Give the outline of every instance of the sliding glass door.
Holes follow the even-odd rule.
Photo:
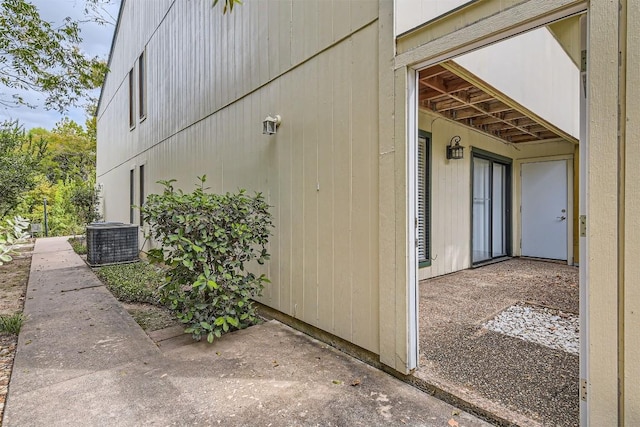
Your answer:
[[[473,152],[472,167],[472,259],[473,264],[481,263],[496,258],[509,255],[509,243],[510,221],[509,222],[510,206],[509,194],[510,188],[510,165],[507,159],[494,157],[487,153],[480,154]]]

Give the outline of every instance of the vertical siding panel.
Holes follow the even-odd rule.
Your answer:
[[[293,0],[289,0],[287,1],[282,1],[280,11],[279,32],[279,36],[278,38],[280,54],[278,65],[278,72],[280,73],[290,68],[294,63],[292,57],[292,47],[293,39],[292,41]]]
[[[331,44],[333,40],[333,8],[331,0],[320,0],[318,3],[318,50],[325,48]]]
[[[270,46],[273,42],[271,38],[271,27],[275,25],[272,19],[272,14],[271,9],[265,1],[251,2],[251,5],[254,9],[254,16],[252,28],[249,31],[251,32],[253,41],[255,44],[256,53],[254,59],[257,64],[256,84],[254,87],[268,81],[270,74],[269,68],[271,51]]]
[[[274,138],[259,135],[258,126],[253,132],[260,141],[254,142],[266,145],[265,156],[268,170],[264,196],[271,208],[270,209],[273,219],[272,235],[269,240],[268,250],[271,255],[271,260],[267,263],[268,267],[267,277],[272,281],[265,287],[269,289],[269,298],[268,302],[270,306],[280,309],[280,284],[282,280],[280,273],[280,253],[282,234],[282,230],[280,226],[280,213],[278,208],[282,203],[280,199],[280,158],[278,154],[279,138],[283,133],[279,132]],[[263,106],[269,101],[265,97],[264,91],[260,91],[250,104],[252,108],[252,118],[251,123],[259,124],[262,117]],[[280,81],[270,87],[277,106],[276,111],[280,111],[281,106],[279,85]]]
[[[259,41],[266,34],[268,38],[268,21],[266,26],[259,25],[259,19],[260,3],[251,3],[250,7],[246,8],[249,14],[249,24],[245,31],[248,32],[247,36],[249,47],[249,58],[250,70],[248,74],[249,84],[250,88],[256,88],[259,84],[261,73],[260,68],[261,57],[266,55],[259,55]],[[263,31],[266,27],[267,32]]]
[[[214,110],[215,102],[215,86],[214,82],[215,70],[214,71],[215,63],[212,53],[211,46],[214,39],[214,31],[211,24],[211,18],[209,14],[203,14],[203,19],[202,24],[204,28],[204,38],[202,41],[201,52],[203,56],[203,78],[206,95],[206,101],[203,113],[203,116]]]
[[[640,50],[640,5],[634,2],[627,2],[628,11],[627,25],[626,110],[627,122],[626,126],[625,191],[624,292],[624,320],[627,325],[640,325],[640,267],[635,259],[640,250],[640,228],[636,219],[640,208],[640,195],[638,188],[640,177],[638,166],[640,162],[640,111],[637,100],[640,95],[637,70],[640,69],[640,58],[637,54]],[[640,425],[640,388],[637,381],[640,376],[640,353],[638,349],[640,342],[640,329],[636,327],[624,327],[624,366],[625,386],[624,392],[625,424],[629,426]]]
[[[310,36],[306,32],[304,19],[305,15],[305,10],[307,6],[307,1],[303,2],[297,1],[292,1],[291,40],[290,38],[291,48],[291,65],[295,65],[301,62],[305,55],[304,49],[305,45],[305,39]]]
[[[305,87],[303,98],[303,134],[304,138],[301,142],[303,146],[303,156],[302,160],[304,169],[303,183],[304,225],[304,311],[304,320],[314,325],[318,325],[318,259],[318,193],[317,189],[318,169],[318,120],[318,102],[317,81],[319,76],[317,60],[313,60],[303,65],[303,70],[299,73],[302,77],[303,86],[297,87]]]
[[[293,99],[294,93],[290,89],[292,81],[291,76],[287,74],[277,84],[283,109],[283,116],[285,121],[278,132],[275,143],[278,160],[279,176],[279,199],[280,203],[277,207],[279,220],[278,224],[280,239],[279,264],[280,270],[280,309],[289,314],[293,313],[292,293],[293,245],[292,235],[293,221],[292,190],[293,186],[292,165],[292,155],[293,135],[292,128],[294,121],[293,113],[294,107]]]
[[[306,0],[304,3],[303,36],[303,58],[305,59],[310,57],[318,51],[318,34],[319,26],[318,28],[319,10],[318,0]]]
[[[437,228],[439,240],[438,251],[439,260],[437,270],[438,275],[444,274],[446,270],[445,266],[446,258],[445,259],[447,242],[446,237],[447,235],[446,230],[447,226],[446,221],[446,206],[447,202],[446,197],[446,159],[443,153],[445,144],[443,135],[437,135],[440,142],[437,154],[439,160],[438,164],[439,168],[437,175],[431,176],[435,183],[434,187],[437,188],[437,197],[439,202],[437,205],[437,216],[433,225],[439,224],[431,229]]]
[[[370,186],[374,184],[371,176],[372,150],[377,148],[377,140],[372,130],[376,123],[370,120],[372,108],[377,112],[377,98],[374,94],[377,89],[377,80],[374,73],[362,72],[375,68],[378,58],[370,53],[377,47],[377,38],[372,37],[373,27],[353,36],[351,77],[353,101],[351,105],[352,131],[352,240],[351,248],[353,303],[353,341],[362,347],[371,348],[374,344],[373,334],[377,327],[372,325],[371,318],[372,291],[371,272],[376,264],[371,258],[371,232],[373,228],[370,211]]]
[[[334,267],[333,263],[334,251],[334,212],[333,197],[335,189],[334,176],[334,148],[335,141],[333,133],[333,86],[336,84],[333,79],[334,51],[318,57],[319,64],[318,87],[319,97],[317,121],[321,126],[318,139],[318,180],[320,186],[318,204],[319,255],[318,268],[318,327],[327,330],[331,330],[333,326],[334,282]]]
[[[214,98],[213,107],[214,110],[219,108],[222,104],[222,88],[221,79],[223,63],[221,61],[221,52],[223,48],[222,43],[221,26],[219,22],[219,18],[214,14],[209,17],[209,25],[212,29],[212,38],[211,43],[206,47],[210,52],[211,58],[211,62],[213,93]]]
[[[234,26],[234,31],[236,35],[236,48],[234,49],[235,63],[235,70],[234,74],[236,79],[234,86],[238,87],[234,99],[250,91],[250,80],[251,66],[250,55],[251,53],[249,40],[246,35],[247,19],[250,12],[243,8],[239,8],[237,16],[235,16],[236,22]]]
[[[341,337],[350,340],[352,336],[352,321],[351,317],[352,307],[351,266],[350,254],[351,240],[351,147],[350,113],[351,109],[351,80],[348,66],[334,67],[334,90],[333,94],[334,104],[333,118],[334,160],[334,182],[338,183],[334,189],[334,216],[335,220],[334,241],[334,332]],[[351,40],[336,46],[336,54],[335,63],[346,64],[351,63]]]
[[[280,55],[286,55],[282,50],[281,27],[283,23],[281,18],[284,8],[289,5],[282,1],[272,2],[265,1],[259,3],[265,13],[268,9],[268,37],[264,38],[264,42],[260,45],[268,52],[268,55],[264,55],[268,69],[268,78],[273,78],[279,74],[280,64]],[[288,42],[288,36],[286,41]]]
[[[370,22],[377,17],[378,11],[378,2],[367,0],[351,0],[350,4],[351,10],[351,23],[350,21],[351,30],[354,31],[360,28],[364,25]]]
[[[333,0],[333,39],[335,41],[339,40],[349,34],[351,23],[351,13],[350,0]]]
[[[454,215],[452,203],[447,200],[447,203],[443,204],[445,208],[443,220],[445,224],[445,231],[446,245],[444,255],[444,269],[445,273],[450,272],[452,262],[451,257],[453,248],[452,246],[454,230],[452,230],[453,222],[453,213]],[[454,178],[454,173],[456,169],[456,160],[451,160],[446,163],[444,178],[444,186],[443,197],[451,196],[454,195],[453,191],[456,184],[453,180]]]
[[[292,268],[293,272],[292,283],[292,300],[294,315],[298,318],[304,318],[304,282],[306,266],[304,262],[306,249],[305,242],[304,217],[306,213],[303,199],[305,180],[303,143],[304,145],[303,109],[294,107],[291,112],[292,118],[292,153],[291,157],[292,171],[292,204],[291,208],[293,212],[292,237]],[[304,87],[305,82],[300,72],[292,74],[292,87]],[[291,105],[297,105],[295,101]]]

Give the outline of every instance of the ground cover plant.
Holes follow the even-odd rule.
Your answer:
[[[85,238],[81,237],[73,237],[68,239],[68,241],[75,252],[80,255],[84,255],[87,254],[87,249],[86,242]]]
[[[151,194],[142,208],[144,221],[150,225],[150,237],[163,246],[149,251],[149,258],[167,266],[165,283],[160,290],[161,298],[168,303],[180,321],[187,326],[184,332],[191,333],[194,339],[199,340],[204,337],[210,342],[228,331],[247,327],[259,321],[251,299],[260,295],[264,285],[269,280],[263,275],[257,275],[246,269],[254,261],[262,265],[268,258],[267,245],[272,223],[269,207],[261,194],[249,195],[241,189],[238,193],[209,194],[204,186],[207,177],[203,175],[197,188],[189,194],[173,187],[174,180],[160,182],[164,187],[163,194]]]
[[[163,282],[163,274],[159,268],[144,261],[134,263],[110,265],[101,267],[95,270],[96,274],[106,285],[118,300],[126,302],[158,304],[158,296],[157,289]]]
[[[125,309],[146,332],[154,331],[176,325],[176,320],[168,308],[159,300],[158,289],[164,281],[164,274],[162,269],[143,260],[136,263],[104,266],[94,270],[96,274],[118,300],[122,302]]]
[[[15,335],[19,334],[21,327],[24,321],[24,317],[22,313],[16,313],[12,315],[0,315],[0,333],[6,333]]]

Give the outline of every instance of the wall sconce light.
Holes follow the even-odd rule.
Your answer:
[[[274,134],[277,132],[277,128],[281,123],[281,117],[280,115],[276,115],[275,117],[268,116],[264,119],[263,124],[263,134],[270,135]]]
[[[446,155],[447,159],[463,159],[463,153],[464,147],[460,145],[461,137],[459,136],[455,136],[451,138],[450,143],[446,148]]]

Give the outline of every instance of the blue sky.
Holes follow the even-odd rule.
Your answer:
[[[55,111],[47,111],[43,106],[42,101],[44,97],[40,93],[30,92],[25,92],[23,97],[31,103],[37,105],[35,109],[24,107],[10,108],[0,107],[0,120],[13,119],[18,119],[25,129],[30,129],[36,127],[53,128],[57,122],[66,116],[79,123],[84,125],[87,115],[83,108],[71,108],[64,116]],[[81,35],[83,39],[81,48],[88,56],[96,56],[107,59],[115,26],[109,25],[98,25],[92,22],[81,24]],[[83,20],[84,0],[28,0],[33,4],[37,6],[43,19],[55,23],[60,23],[68,16],[75,20]],[[120,0],[113,0],[106,10],[115,18],[117,18]],[[99,94],[97,90],[95,96]]]

